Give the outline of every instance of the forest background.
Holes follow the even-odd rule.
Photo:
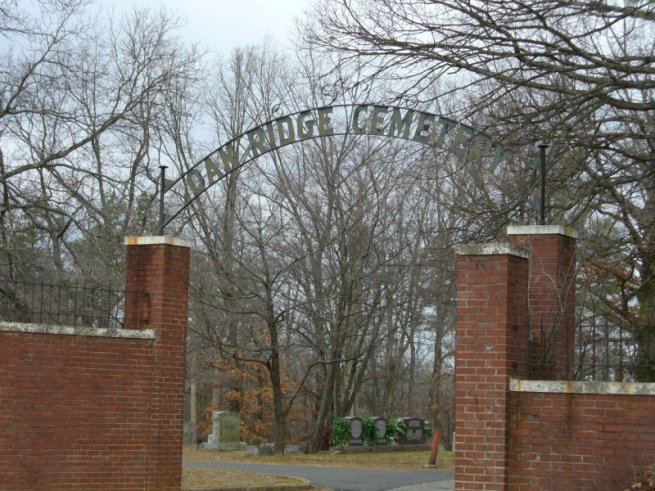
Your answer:
[[[420,416],[443,429],[447,445],[453,429],[454,323],[454,246],[502,239],[506,226],[537,222],[538,172],[534,164],[538,140],[548,143],[548,223],[573,227],[578,233],[576,378],[596,377],[596,357],[603,360],[604,378],[655,381],[655,77],[655,5],[646,1],[470,1],[330,0],[314,2],[298,24],[293,52],[268,43],[241,47],[224,57],[204,53],[179,37],[180,20],[165,10],[138,10],[107,18],[94,3],[75,0],[4,1],[0,1],[0,286],[3,311],[22,306],[18,284],[70,282],[123,289],[124,236],[158,234],[158,169],[164,164],[177,177],[222,143],[267,120],[307,108],[338,104],[389,104],[436,113],[485,131],[519,155],[491,172],[435,147],[378,137],[346,135],[304,141],[273,151],[236,170],[195,201],[165,231],[193,243],[187,374],[191,432],[206,432],[211,409],[240,410],[244,422],[243,437],[250,442],[275,441],[278,451],[289,441],[308,443],[318,451],[332,420],[345,415]],[[556,318],[541,321],[546,342],[558,325]],[[166,206],[174,208],[184,196],[167,196]]]

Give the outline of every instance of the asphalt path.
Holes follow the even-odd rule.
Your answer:
[[[245,471],[273,475],[299,477],[309,480],[313,486],[327,487],[342,491],[386,491],[400,488],[404,491],[417,490],[454,490],[452,471],[401,471],[324,467],[259,464],[218,463],[210,462],[184,461],[184,467],[209,468],[219,468]]]

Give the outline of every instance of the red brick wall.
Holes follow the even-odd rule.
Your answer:
[[[526,369],[525,359],[527,335],[527,260],[515,251],[503,246],[484,251],[484,245],[459,251],[457,263],[457,312],[456,383],[456,424],[455,489],[505,490],[508,482],[508,456],[507,437],[509,408],[508,385],[510,376],[524,376]]]
[[[126,328],[156,328],[157,336],[152,364],[156,369],[153,376],[153,392],[150,406],[153,428],[150,437],[151,458],[153,467],[152,480],[153,490],[180,489],[184,415],[184,398],[186,342],[188,314],[189,249],[168,244],[148,244],[148,238],[135,238],[127,248],[126,296]],[[174,245],[178,242],[170,239]]]
[[[508,239],[511,244],[527,248],[530,252],[529,295],[529,304],[531,331],[533,340],[531,358],[531,379],[567,379],[571,375],[574,365],[575,305],[576,240],[574,233],[558,226],[508,227]]]
[[[510,444],[510,489],[518,491],[527,490],[626,490],[635,473],[655,463],[655,395],[578,394],[525,392],[511,392]]]
[[[154,339],[123,338],[92,335],[73,335],[0,331],[0,491],[31,490],[180,490],[184,395],[189,249],[165,238],[133,239],[128,247],[126,328],[150,329],[154,330]],[[135,336],[152,337],[151,331],[139,331]]]
[[[529,360],[527,338],[529,328],[540,348],[550,340],[541,337],[540,325],[544,325],[548,339],[552,333],[549,366],[531,365],[532,377],[566,377],[572,364],[575,302],[574,281],[575,259],[575,238],[561,227],[510,227],[508,234],[512,246],[525,246],[530,253],[529,263],[518,249],[497,244],[461,247],[458,252],[457,271],[457,305],[455,486],[457,490],[625,490],[635,473],[655,463],[655,384],[616,384],[534,381],[527,380]],[[517,387],[510,391],[510,378]]]
[[[153,384],[153,341],[145,339],[127,339],[16,332],[0,332],[0,490],[127,489],[146,489],[151,469],[149,462],[151,422],[150,418],[151,392]]]

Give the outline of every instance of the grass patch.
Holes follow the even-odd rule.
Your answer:
[[[287,477],[263,475],[263,474],[221,469],[184,468],[182,476],[182,491],[234,488],[243,488],[244,484],[248,486],[256,487],[290,485],[299,485],[305,483],[300,480]]]
[[[338,453],[301,454],[257,457],[246,456],[243,451],[225,452],[199,451],[195,446],[189,445],[184,447],[183,459],[190,461],[217,462],[274,464],[337,467],[428,471],[433,469],[442,470],[451,470],[454,466],[454,456],[452,452],[439,452],[436,467],[427,467],[430,451],[396,451],[392,452]]]

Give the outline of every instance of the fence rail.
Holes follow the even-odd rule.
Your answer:
[[[0,286],[0,320],[4,321],[86,327],[119,328],[124,326],[124,313],[125,291],[94,285],[65,283],[53,284],[33,282],[11,282]]]

